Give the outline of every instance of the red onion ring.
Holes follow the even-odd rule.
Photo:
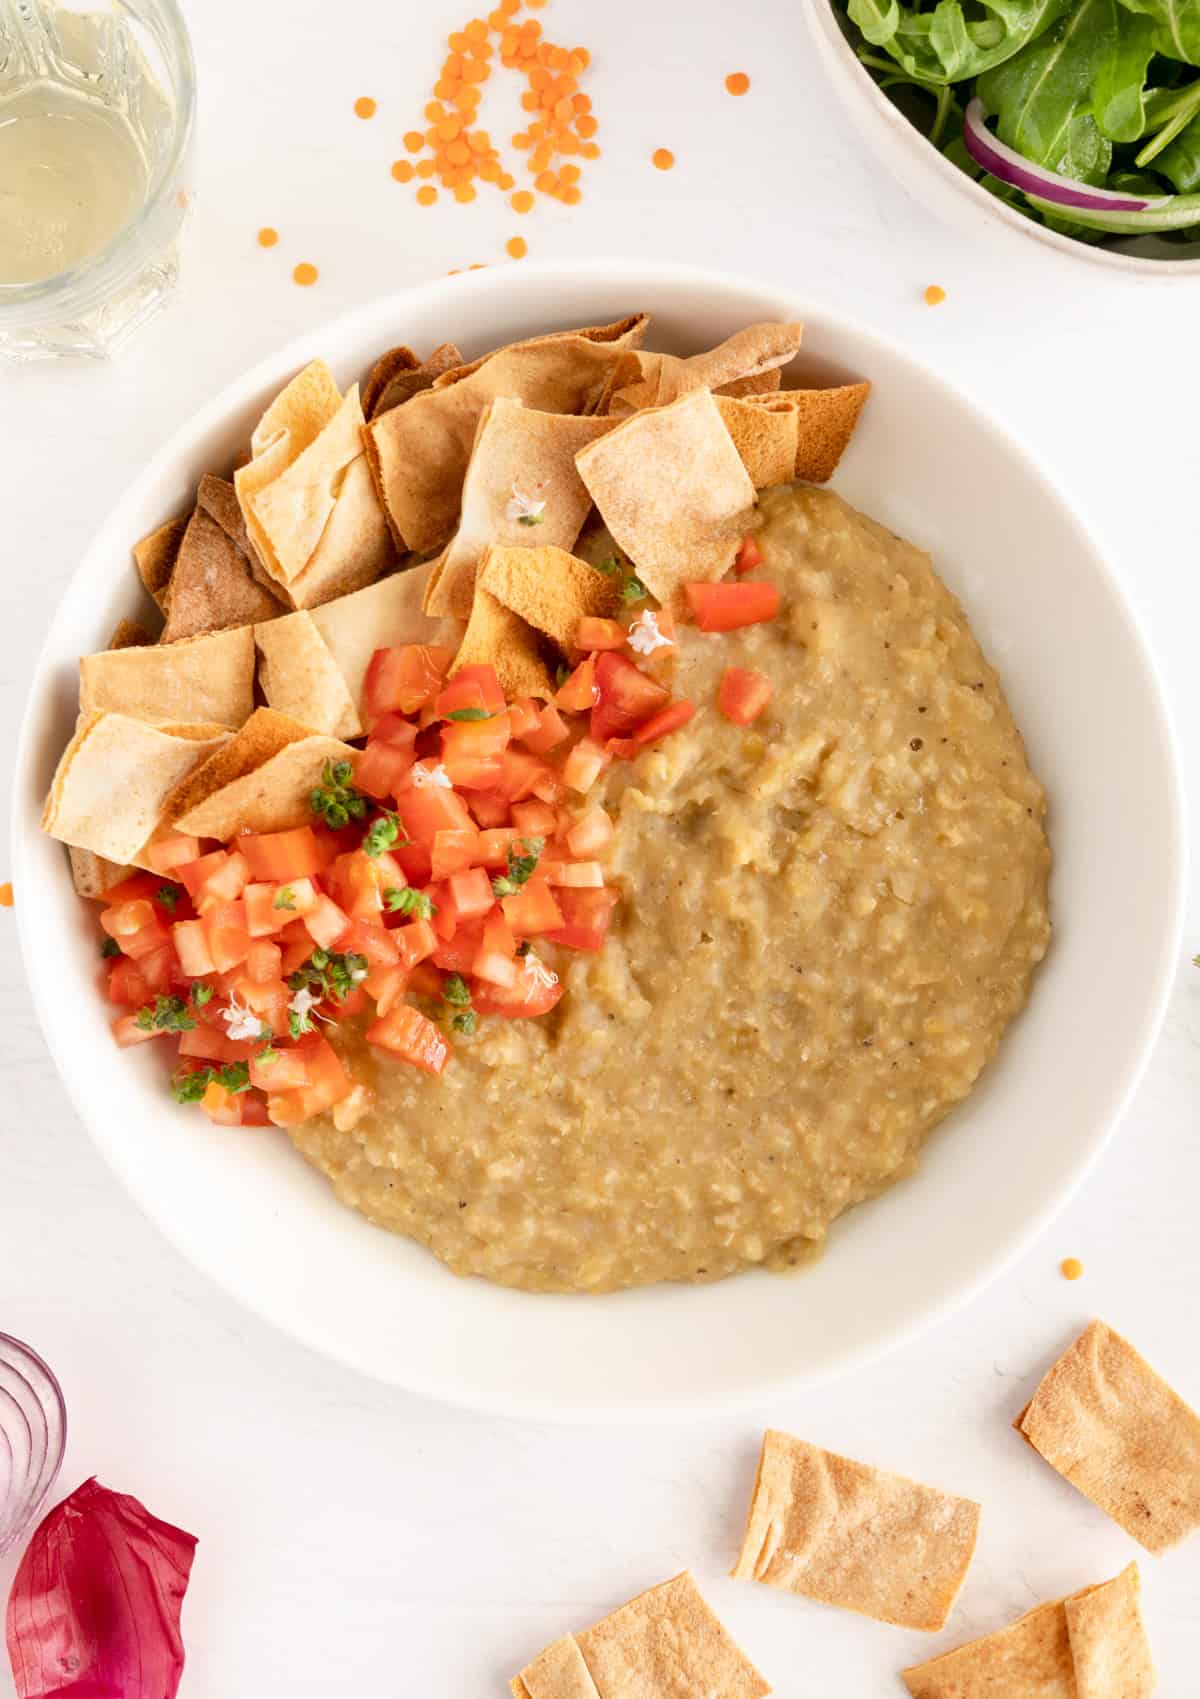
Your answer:
[[[60,1387],[51,1370],[32,1349],[8,1335],[0,1332],[0,1556],[11,1547],[36,1518],[56,1478],[64,1454],[66,1439],[66,1413]]]
[[[980,99],[975,96],[965,110],[963,132],[965,145],[974,160],[996,178],[1042,201],[1066,208],[1113,212],[1143,212],[1156,205],[1157,201],[1085,185],[1033,163],[999,140],[986,126],[987,111]]]

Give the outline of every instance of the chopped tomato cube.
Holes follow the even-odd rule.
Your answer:
[[[563,925],[563,913],[545,878],[535,874],[513,894],[502,899],[501,905],[505,918],[516,936],[527,937],[553,931]]]
[[[509,1019],[537,1017],[546,1013],[555,1006],[563,994],[564,989],[557,976],[536,959],[527,956],[516,960],[516,979],[510,987],[481,983],[474,987],[472,1002],[477,1013],[501,1015]]]
[[[240,1126],[242,1121],[242,1094],[231,1092],[216,1080],[210,1080],[200,1101],[200,1105],[212,1122],[219,1125]]]
[[[415,760],[415,749],[372,738],[355,765],[354,784],[359,790],[378,800],[393,796],[402,785]],[[412,727],[415,739],[416,728]]]
[[[240,1094],[241,1112],[241,1123],[243,1127],[265,1127],[271,1125],[267,1111],[266,1102],[260,1094],[254,1091],[247,1091]]]
[[[440,830],[434,834],[432,849],[432,875],[435,880],[447,879],[450,875],[467,869],[480,860],[480,833],[472,829],[460,830]]]
[[[436,833],[441,830],[464,831],[474,829],[465,801],[452,790],[440,785],[425,784],[406,788],[397,799],[398,811],[406,835],[418,844],[432,846]],[[402,855],[397,851],[397,857],[404,866]]]
[[[238,899],[250,878],[249,865],[244,855],[235,849],[225,857],[221,865],[215,868],[192,894],[198,911],[203,914],[213,908]]]
[[[215,972],[224,973],[243,963],[253,941],[246,925],[245,904],[239,900],[209,910],[203,923],[207,943]]]
[[[353,919],[374,919],[382,912],[383,904],[376,862],[360,849],[339,855],[327,872],[325,878],[328,894]]]
[[[507,863],[509,849],[520,840],[522,834],[514,825],[485,831],[479,834],[479,845],[478,862],[486,866],[503,866]],[[536,804],[539,808],[544,805]]]
[[[398,964],[391,967],[373,969],[362,987],[375,1001],[378,1015],[384,1015],[404,999],[410,983],[411,970]]]
[[[139,1026],[133,1012],[119,1017],[111,1023],[111,1030],[118,1045],[122,1047],[130,1047],[155,1038],[167,1035],[153,1028],[145,1029]]]
[[[249,971],[249,953],[246,970],[233,988],[234,993],[260,1020],[272,1033],[282,1036],[288,1032],[290,991],[277,970],[276,977],[263,981],[254,978]],[[278,948],[269,944],[266,948]]]
[[[415,887],[427,885],[431,878],[431,850],[427,844],[412,843],[401,847],[392,853],[391,859],[400,870],[401,878],[394,882],[396,886],[410,885]]]
[[[352,1085],[337,1054],[327,1040],[319,1036],[304,1046],[309,1074],[309,1084],[299,1089],[272,1094],[268,1099],[268,1115],[274,1125],[294,1125],[334,1105],[350,1092]]]
[[[359,920],[353,922],[339,940],[339,949],[344,952],[354,952],[363,955],[371,966],[393,966],[400,960],[401,954],[398,943],[399,934],[378,921],[370,920]]]
[[[725,671],[719,688],[718,705],[722,714],[734,724],[745,726],[754,721],[770,701],[774,688],[772,681],[760,672],[729,666]]]
[[[399,963],[408,971],[419,962],[433,955],[438,946],[438,937],[430,921],[421,919],[401,927],[389,935],[395,942],[398,948]]]
[[[592,860],[571,862],[542,862],[540,869],[549,884],[556,887],[577,888],[598,888],[604,885],[603,870],[599,862]]]
[[[475,867],[469,870],[453,874],[447,881],[449,893],[459,919],[468,919],[485,914],[493,906],[495,899],[489,878],[483,868]]]
[[[433,910],[431,918],[435,933],[439,939],[444,941],[450,939],[454,934],[458,921],[457,913],[450,898],[448,886],[442,883],[432,883],[427,888],[425,894],[429,897]]]
[[[131,875],[106,891],[102,900],[111,907],[137,900],[153,901],[162,885],[162,876],[146,872],[140,872]]]
[[[456,676],[441,689],[433,703],[431,720],[445,720],[455,713],[467,712],[485,715],[489,713],[482,685],[474,678]]]
[[[555,704],[548,704],[540,713],[536,727],[523,735],[522,740],[526,748],[537,755],[545,754],[566,740],[570,734],[569,728]]]
[[[211,1026],[199,1025],[180,1034],[178,1052],[180,1058],[225,1063],[237,1059],[237,1052],[231,1049],[231,1042],[223,1031]]]
[[[597,950],[601,948],[611,920],[612,911],[619,899],[618,893],[610,888],[599,889],[562,889],[557,893],[564,920],[562,926],[548,936],[550,942],[584,950]]]
[[[520,800],[531,795],[537,779],[546,771],[545,764],[531,753],[510,746],[501,758],[502,771],[495,788],[500,796],[511,802]]]
[[[777,586],[765,581],[734,583],[685,583],[684,588],[691,611],[699,629],[706,632],[722,632],[774,619],[780,608],[780,594]]]
[[[365,683],[365,693],[368,710],[373,720],[392,712],[411,714],[433,700],[442,686],[443,678],[452,658],[452,651],[439,646],[406,645],[376,650],[368,666]]]
[[[311,880],[304,878],[287,883],[259,882],[247,885],[242,894],[247,916],[247,928],[254,937],[270,936],[282,931],[291,921],[307,912],[314,906],[318,894]]]
[[[557,804],[563,799],[566,787],[558,772],[547,766],[534,778],[531,795],[549,804]]]
[[[557,815],[554,808],[539,799],[515,804],[512,810],[512,820],[519,836],[535,836],[547,839],[552,837],[557,827]]]
[[[303,916],[303,923],[314,944],[324,949],[333,949],[350,925],[350,917],[327,896],[321,895],[317,900],[312,909]]]
[[[199,920],[176,923],[172,928],[172,938],[182,971],[190,977],[200,977],[217,971],[209,943],[208,934],[205,923]]]
[[[246,971],[249,978],[259,984],[265,984],[279,979],[281,975],[282,952],[279,946],[265,939],[257,939],[251,945],[246,957]]]
[[[286,831],[266,834],[247,834],[237,839],[237,848],[247,861],[251,878],[257,880],[273,880],[281,882],[307,877],[320,872],[330,858],[324,854],[312,828],[305,826]],[[187,883],[186,870],[180,870],[180,877]]]
[[[449,1046],[443,1034],[435,1024],[411,1005],[402,1004],[374,1022],[367,1030],[366,1037],[368,1042],[435,1076],[443,1072],[449,1058]]]
[[[180,866],[194,861],[200,857],[200,841],[196,837],[179,834],[171,834],[151,839],[145,850],[145,858],[156,873],[173,875]]]
[[[157,948],[137,957],[137,967],[152,993],[166,994],[179,977],[175,952],[168,936]]]
[[[579,793],[586,793],[604,770],[611,764],[612,756],[604,747],[589,737],[584,737],[569,753],[562,769],[562,778],[567,787]]]
[[[614,830],[612,819],[603,808],[593,807],[568,827],[565,838],[566,845],[572,855],[579,857],[594,856],[606,848],[612,841]]]
[[[450,939],[441,941],[432,958],[434,965],[446,973],[469,973],[482,944],[483,922],[478,917],[461,922]],[[440,984],[437,991],[440,996]]]
[[[595,652],[621,648],[626,639],[626,628],[616,620],[589,616],[580,619],[575,636],[575,647],[580,650]]]
[[[502,711],[506,704],[503,690],[493,667],[488,662],[459,667],[455,670],[451,683],[458,686],[468,683],[477,684],[482,692],[482,705],[490,712]]]
[[[511,704],[508,711],[511,737],[519,740],[536,725],[541,711],[541,705],[532,698],[523,696]]]
[[[637,728],[633,735],[634,742],[640,747],[647,747],[686,725],[695,715],[695,705],[689,701],[679,699],[671,703]]]
[[[509,805],[507,800],[492,792],[473,792],[469,799],[469,808],[481,830],[502,827],[507,824],[509,817]]]
[[[142,897],[110,906],[101,912],[100,923],[105,932],[119,943],[157,922],[157,917],[151,902]]]
[[[295,1090],[310,1084],[307,1048],[301,1044],[290,1047],[274,1049],[266,1058],[257,1052],[250,1060],[249,1073],[252,1086],[267,1092]]]
[[[554,699],[556,707],[569,712],[589,712],[599,700],[599,693],[596,681],[596,659],[589,656],[577,666],[557,692]]]
[[[479,950],[473,961],[470,971],[474,976],[493,985],[510,988],[517,980],[516,940],[503,914],[497,909],[492,912],[485,921]]]
[[[762,564],[764,557],[756,538],[751,533],[744,537],[734,562],[734,569],[737,574],[741,575],[753,570]]]
[[[418,733],[418,729],[411,719],[401,713],[386,713],[372,723],[368,746],[379,743],[403,750],[414,750]]]
[[[111,963],[108,977],[107,992],[110,1002],[129,1009],[139,1009],[151,999],[151,990],[137,963],[122,956]]]
[[[446,723],[441,734],[442,762],[453,785],[474,790],[490,790],[494,788],[501,772],[500,758],[508,746],[510,739],[508,716],[504,713],[495,713],[486,719]]]
[[[624,656],[611,651],[600,654],[596,661],[596,680],[601,698],[591,713],[590,734],[593,740],[601,742],[611,737],[627,735],[667,704],[671,693],[662,685],[650,678]]]

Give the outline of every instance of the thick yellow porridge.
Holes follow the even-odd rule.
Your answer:
[[[931,1128],[968,1094],[1024,1000],[1049,938],[1045,804],[994,673],[927,557],[821,489],[782,485],[761,498],[763,570],[784,596],[779,619],[717,637],[682,628],[675,691],[699,706],[692,723],[638,760],[613,766],[592,793],[618,820],[608,879],[623,892],[605,948],[595,955],[545,948],[568,993],[544,1020],[486,1021],[438,1081],[369,1048],[352,1022],[332,1035],[375,1094],[372,1109],[345,1132],[327,1114],[288,1129],[299,1150],[331,1179],[340,1198],[383,1227],[415,1237],[453,1270],[532,1290],[601,1291],[665,1279],[710,1280],[754,1264],[782,1270],[811,1256],[835,1218],[909,1169]],[[777,683],[769,709],[751,728],[733,726],[713,706],[727,664],[761,670]]]

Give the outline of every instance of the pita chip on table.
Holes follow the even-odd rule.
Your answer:
[[[293,379],[269,407],[252,435],[252,459],[235,473],[234,482],[250,541],[263,569],[290,605],[305,608],[375,581],[391,563],[394,552],[384,515],[375,494],[362,449],[363,416],[356,384],[342,397],[323,362],[314,361]]]
[[[665,607],[680,606],[684,582],[717,580],[731,567],[748,524],[756,493],[712,394],[701,388],[664,407],[636,414],[576,455],[577,469],[612,537],[633,563],[638,577]]]
[[[765,1434],[742,1550],[732,1573],[737,1578],[755,1580],[896,1625],[934,1632],[942,1628],[965,1578],[976,1545],[980,1505],[823,1450],[774,1429]]]
[[[486,549],[480,560],[477,585],[567,653],[573,649],[580,619],[590,616],[612,618],[622,610],[620,582],[561,548],[551,546],[529,547],[492,546]]]
[[[186,777],[166,800],[164,814],[180,833],[229,841],[242,831],[265,833],[286,830],[312,822],[311,793],[319,786],[326,762],[353,762],[358,752],[339,740],[313,733],[310,729],[269,708],[259,708],[224,746]]]
[[[547,413],[588,414],[603,389],[612,365],[624,351],[641,346],[648,320],[643,314],[610,325],[557,333],[500,348],[478,360],[442,373],[430,388],[373,419],[365,432],[366,453],[395,538],[409,549],[423,554],[444,545],[454,533],[462,503],[462,489],[479,421],[488,404],[498,398],[518,399],[531,409]]]
[[[118,712],[84,712],[57,768],[41,821],[43,831],[71,846],[118,865],[133,863],[161,820],[168,796],[190,771],[220,748],[230,735],[226,727],[209,724],[153,724]],[[93,875],[103,876],[103,870],[92,868]]]
[[[131,647],[80,657],[80,707],[82,712],[109,711],[150,721],[182,723],[213,722],[232,729],[243,723],[253,709],[254,641],[252,628],[248,626],[188,639],[169,646]]]
[[[1014,1425],[1040,1456],[1151,1553],[1160,1554],[1183,1541],[1200,1526],[1200,1418],[1124,1339],[1099,1320],[1093,1322],[1049,1371]]]
[[[407,347],[399,346],[387,352],[376,361],[363,385],[361,399],[365,417],[369,421],[405,402],[421,391],[430,387],[438,377],[464,363],[462,354],[453,343],[445,343],[437,347],[423,362]]]
[[[1136,1563],[1111,1580],[1034,1609],[1005,1628],[903,1672],[903,1679],[914,1699],[1150,1699],[1156,1680],[1138,1604],[1139,1578]]]
[[[477,587],[470,619],[450,671],[450,677],[463,666],[487,663],[493,667],[505,695],[512,700],[526,695],[549,701],[556,689],[552,659],[544,640],[534,628],[481,587]]]
[[[591,498],[576,469],[576,454],[614,428],[611,419],[539,412],[505,396],[490,403],[483,412],[462,491],[462,508],[458,528],[434,568],[427,597],[427,612],[440,617],[469,618],[478,559],[489,544],[546,544],[570,550],[591,507]]]
[[[513,1699],[764,1699],[772,1690],[706,1604],[689,1572],[685,1572],[643,1593],[585,1631],[562,1637],[510,1682]]]

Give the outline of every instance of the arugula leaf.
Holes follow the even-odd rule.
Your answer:
[[[160,994],[156,996],[153,1010],[147,1005],[138,1010],[135,1016],[135,1024],[143,1031],[181,1032],[194,1029],[196,1022],[183,1000],[177,996],[165,996]]]
[[[1079,0],[1073,11],[1009,61],[979,78],[978,91],[986,106],[997,115],[999,138],[1033,161],[1081,182],[1102,184],[1112,163],[1112,143],[1101,131],[1091,110],[1096,77],[1117,50],[1116,0]]]
[[[107,959],[120,956],[122,952],[119,945],[113,937],[106,937],[101,946],[101,957]]]
[[[545,844],[544,837],[530,837],[522,841],[527,854],[521,855],[517,854],[515,843],[510,846],[508,852],[508,874],[493,879],[492,888],[495,896],[499,898],[512,895],[527,882],[535,870]]]
[[[1155,161],[1155,169],[1167,177],[1177,192],[1191,194],[1200,191],[1200,116],[1191,122],[1159,155]]]
[[[1154,29],[1151,21],[1117,6],[1116,31],[1111,51],[1098,68],[1093,87],[1093,113],[1102,133],[1115,142],[1133,142],[1146,131],[1146,82],[1151,60],[1154,56]]]
[[[331,829],[337,830],[347,825],[352,820],[362,819],[366,812],[366,799],[349,784],[353,774],[351,763],[326,761],[323,768],[321,785],[310,793],[310,803],[312,812],[322,818]]]
[[[373,822],[364,837],[361,846],[368,857],[375,859],[394,847],[400,839],[400,824],[398,816],[393,813],[383,813]]]
[[[973,10],[987,15],[967,17],[960,0],[942,0],[929,12],[892,0],[848,0],[848,15],[870,44],[884,49],[910,76],[941,85],[977,76],[1015,56],[1068,10],[1073,0],[982,0]]]
[[[1147,15],[1155,25],[1155,44],[1158,52],[1172,59],[1200,66],[1200,0],[1120,0],[1130,12]]]

